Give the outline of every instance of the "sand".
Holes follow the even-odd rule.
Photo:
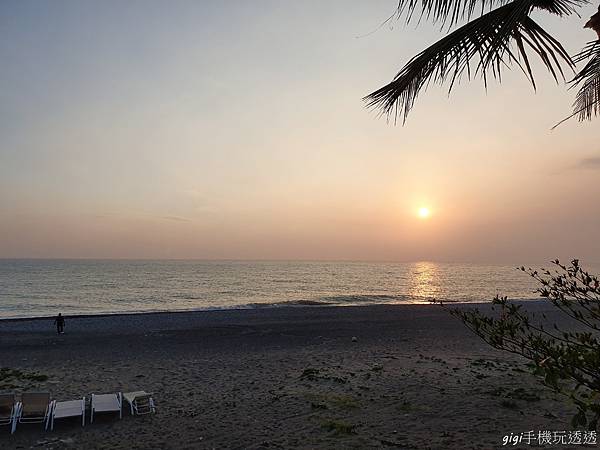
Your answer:
[[[51,320],[0,320],[0,366],[49,376],[44,382],[19,377],[10,382],[20,389],[48,389],[57,400],[69,400],[93,393],[139,390],[154,392],[158,411],[154,416],[133,417],[125,413],[122,420],[108,414],[82,428],[76,419],[57,422],[53,432],[45,432],[40,425],[20,425],[12,437],[5,426],[0,429],[0,448],[173,448],[182,449],[373,448],[434,449],[501,448],[504,435],[534,430],[569,430],[574,407],[542,386],[526,369],[524,360],[490,348],[438,305],[402,305],[357,307],[293,307],[253,310],[174,313],[67,318],[65,335],[56,335]]]

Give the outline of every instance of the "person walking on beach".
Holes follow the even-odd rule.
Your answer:
[[[54,322],[56,325],[58,334],[63,334],[64,332],[64,328],[65,322],[64,318],[61,313],[59,313]]]

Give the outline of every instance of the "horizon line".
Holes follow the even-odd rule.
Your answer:
[[[141,262],[145,261],[200,262],[294,262],[317,263],[369,263],[392,264],[426,263],[439,264],[475,264],[498,265],[514,265],[516,268],[533,263],[531,261],[527,263],[521,262],[521,263],[501,261],[477,260],[438,260],[424,259],[420,260],[352,259],[342,259],[278,258],[143,258],[121,257],[0,257],[0,261],[113,261],[122,261]],[[595,265],[600,265],[599,261],[584,261],[584,264]],[[545,261],[536,262],[536,264],[544,263],[551,264],[556,258]],[[570,262],[573,258],[567,260],[560,260],[561,263]]]

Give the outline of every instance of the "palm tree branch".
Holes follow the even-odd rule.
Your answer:
[[[590,120],[595,116],[600,115],[600,40],[589,42],[581,52],[574,56],[573,60],[577,63],[587,61],[586,65],[582,68],[570,82],[572,88],[579,87],[573,106],[573,113],[555,125],[553,129],[570,119],[577,116],[579,121]]]
[[[577,114],[580,121],[589,120],[594,116],[600,114],[600,39],[591,43],[579,54],[574,58],[578,61],[589,59],[583,69],[576,75],[572,81],[572,85],[579,87],[574,104],[575,114]]]
[[[495,8],[508,4],[511,0],[398,0],[398,5],[395,12],[390,19],[404,16],[407,23],[418,17],[418,21],[425,19],[435,23],[442,22],[442,27],[446,25],[450,27],[463,20],[470,20],[477,15],[481,16]],[[533,7],[546,10],[551,13],[559,15],[567,15],[573,13],[576,8],[588,3],[588,0],[570,0],[557,2],[553,0],[537,0],[530,2]]]
[[[573,62],[560,43],[528,16],[537,2],[530,0],[515,0],[485,14],[460,27],[417,55],[408,62],[390,83],[375,91],[364,98],[368,106],[380,109],[382,113],[396,116],[400,112],[405,120],[419,93],[428,86],[429,82],[443,83],[450,76],[450,91],[454,84],[465,72],[471,78],[470,62],[474,59],[480,59],[474,74],[480,73],[487,87],[487,73],[491,72],[493,77],[497,79],[501,77],[501,67],[516,64],[525,74],[535,88],[535,84],[526,46],[538,56],[555,79],[563,72],[560,61],[573,68]],[[545,0],[545,3],[557,3],[551,11],[566,11],[575,0]],[[511,48],[512,41],[516,42],[516,55]]]

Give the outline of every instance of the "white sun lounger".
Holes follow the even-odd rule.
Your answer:
[[[0,394],[0,425],[9,425],[13,434],[15,426],[16,400],[14,392],[9,394]]]
[[[50,394],[46,392],[42,392],[38,393],[21,393],[21,401],[16,404],[15,415],[13,425],[13,433],[18,423],[45,423],[46,430],[49,422],[51,405]]]
[[[53,431],[54,420],[64,418],[82,416],[82,426],[86,425],[85,424],[85,396],[81,400],[63,401],[58,402],[54,400],[52,403],[50,419],[50,427]]]
[[[123,394],[123,398],[130,406],[132,415],[142,415],[151,413],[155,413],[155,407],[153,398],[151,393],[147,393],[144,391],[137,391],[133,392],[128,392]]]
[[[120,420],[122,417],[122,392],[110,394],[91,394],[91,408],[90,423],[92,423],[94,418],[94,413],[111,412],[118,412]]]

